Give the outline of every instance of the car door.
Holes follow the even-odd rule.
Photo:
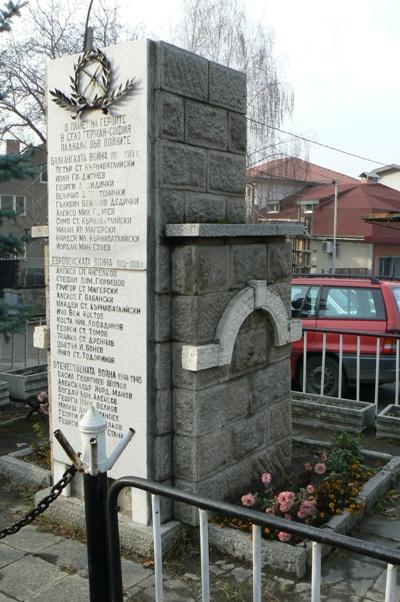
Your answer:
[[[354,380],[356,367],[357,341],[357,331],[385,332],[386,326],[386,315],[381,289],[365,286],[349,285],[345,286],[335,285],[322,287],[316,324],[317,328],[354,331],[355,334],[342,334],[343,346],[343,361],[349,380]],[[360,356],[373,358],[376,353],[376,341],[375,337],[360,336]],[[340,338],[339,334],[330,333],[326,334],[326,347],[327,353],[338,356]]]

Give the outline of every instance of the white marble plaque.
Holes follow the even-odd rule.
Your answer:
[[[79,421],[91,402],[108,421],[107,444],[109,452],[130,426],[136,430],[135,438],[109,474],[115,478],[125,475],[147,476],[147,307],[147,260],[148,130],[147,126],[148,96],[148,42],[133,43],[104,49],[104,55],[112,66],[108,95],[134,78],[136,87],[107,108],[107,115],[100,108],[84,111],[77,116],[54,102],[48,92],[49,249],[52,429],[60,428],[76,449],[80,449]],[[71,99],[70,78],[76,76],[75,67],[80,55],[73,55],[51,62],[48,67],[48,90],[59,90]],[[91,86],[96,86],[100,66],[95,61],[83,66],[84,78],[79,84],[90,102],[96,97]],[[134,516],[135,520],[147,522],[147,507],[142,495],[142,502]],[[66,462],[65,454],[58,445],[54,445],[53,452],[55,461]]]

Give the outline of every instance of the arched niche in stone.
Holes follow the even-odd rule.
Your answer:
[[[204,345],[184,345],[182,349],[182,368],[192,371],[197,371],[230,364],[236,339],[241,326],[248,316],[256,310],[261,310],[266,313],[272,326],[275,346],[279,347],[301,338],[301,321],[290,319],[280,296],[273,290],[267,287],[266,281],[248,281],[248,286],[238,293],[227,305],[218,323],[213,343]]]

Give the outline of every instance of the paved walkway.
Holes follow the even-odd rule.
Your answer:
[[[0,541],[0,602],[22,601],[31,602],[38,600],[42,602],[83,602],[89,600],[88,587],[86,549],[84,543],[60,535],[39,524],[25,527],[18,533]],[[323,563],[322,599],[331,602],[384,602],[385,568],[381,562],[368,560],[339,552],[330,555]],[[251,589],[252,574],[250,566],[213,553],[211,557],[211,599],[216,602],[242,602],[252,600]],[[175,557],[166,561],[167,575],[164,580],[165,602],[188,602],[201,600],[200,575],[200,563],[197,549],[192,549],[187,558],[183,549]],[[154,600],[154,578],[151,563],[123,559],[123,580],[126,601],[149,602]],[[305,602],[310,600],[310,586],[308,581],[301,581],[265,574],[263,585],[263,600],[270,602]],[[400,547],[400,522],[377,514],[365,520],[357,536],[391,546]],[[7,526],[29,509],[30,502],[12,490],[4,482],[0,484],[0,528]]]

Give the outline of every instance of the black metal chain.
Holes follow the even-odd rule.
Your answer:
[[[16,523],[13,525],[4,529],[0,530],[0,539],[18,532],[23,527],[31,523],[41,514],[46,511],[49,506],[57,499],[64,489],[71,481],[77,471],[76,466],[72,465],[67,468],[60,480],[53,485],[48,495],[41,499],[35,508]]]

